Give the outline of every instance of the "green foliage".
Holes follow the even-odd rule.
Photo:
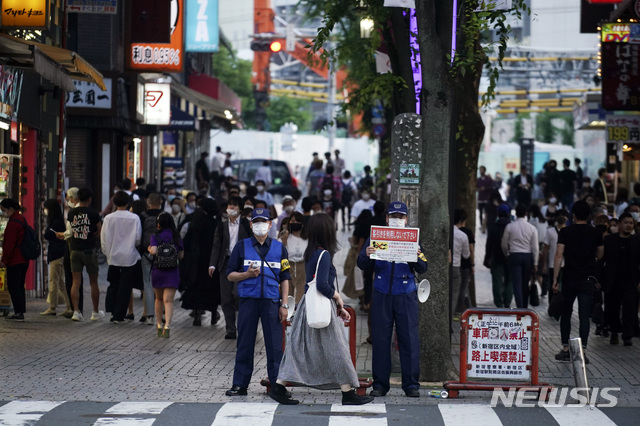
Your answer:
[[[267,109],[267,119],[271,126],[271,130],[276,132],[279,131],[280,127],[286,123],[291,122],[297,125],[299,131],[307,131],[311,129],[312,116],[311,107],[311,102],[307,100],[289,98],[287,97],[277,97],[271,96],[269,107]]]
[[[563,145],[575,146],[575,138],[574,140],[575,132],[573,118],[571,115],[566,114],[561,117],[564,122],[564,126],[559,131],[561,136],[561,140]]]
[[[570,114],[552,113],[546,111],[536,115],[536,140],[549,143],[553,143],[559,134],[563,145],[574,146],[574,138],[575,132],[573,126],[573,119]],[[557,119],[562,120],[562,126],[558,127],[552,122]]]
[[[512,142],[516,142],[517,144],[524,136],[523,114],[518,114],[515,122],[514,129],[514,136],[512,140]]]

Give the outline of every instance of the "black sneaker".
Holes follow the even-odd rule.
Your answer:
[[[129,314],[125,316],[125,320],[129,321],[133,321],[135,319],[134,314]]]
[[[144,323],[146,320],[147,316],[141,316],[141,319],[140,317],[139,322]]]
[[[351,391],[346,392],[342,392],[342,405],[363,405],[372,402],[375,398],[371,396],[361,396],[357,395],[354,389],[349,390]]]
[[[571,361],[571,356],[569,351],[567,350],[562,350],[557,354],[555,355],[555,359],[559,361]]]
[[[289,393],[283,385],[276,383],[271,389],[268,395],[277,402],[284,405],[295,405],[299,404],[299,400],[292,399]]]
[[[7,320],[20,321],[24,321],[24,314],[21,313],[19,314],[10,315],[4,318]]]

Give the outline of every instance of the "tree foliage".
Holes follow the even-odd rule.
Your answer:
[[[280,127],[286,123],[290,122],[298,125],[298,131],[307,131],[311,130],[312,114],[310,107],[310,101],[299,99],[295,99],[287,97],[272,97],[267,111],[267,119],[271,126],[272,131],[279,131]]]

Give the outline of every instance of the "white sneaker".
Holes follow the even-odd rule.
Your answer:
[[[105,317],[105,312],[101,310],[97,311],[99,312],[92,312],[91,318],[91,321],[96,321],[104,317]]]
[[[83,314],[77,311],[75,311],[71,319],[74,321],[83,321]]]
[[[155,325],[155,320],[154,316],[147,316],[145,321],[145,325]]]

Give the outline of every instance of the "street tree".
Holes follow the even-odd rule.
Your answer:
[[[421,358],[421,375],[423,380],[438,381],[454,378],[455,372],[450,355],[449,315],[443,315],[442,306],[448,306],[449,281],[450,213],[454,205],[469,212],[471,228],[475,227],[475,181],[478,158],[484,132],[478,104],[480,78],[484,66],[489,86],[483,98],[485,104],[492,98],[511,29],[507,21],[509,15],[520,17],[523,12],[530,12],[524,0],[512,0],[513,8],[507,11],[493,11],[488,2],[473,0],[460,0],[454,15],[453,0],[416,0],[416,12],[421,71],[420,113],[423,118],[422,131],[423,152],[420,161],[422,170],[419,203],[421,236],[428,250],[429,268],[428,276],[433,285],[429,303],[421,306],[420,314]],[[314,16],[322,16],[323,22],[310,48],[318,52],[331,41],[335,48],[325,52],[324,57],[348,67],[351,86],[349,102],[345,107],[355,112],[370,110],[372,105],[383,102],[390,116],[415,111],[414,84],[412,62],[416,53],[409,44],[409,14],[402,8],[384,8],[379,0],[364,0],[356,10],[353,0],[302,0],[301,4]],[[389,55],[392,74],[376,74],[373,56],[375,51],[383,45]],[[355,37],[356,25],[365,16],[374,19],[373,38],[364,40]],[[483,45],[483,36],[492,31],[496,37],[496,46]],[[497,47],[498,62],[487,62],[487,53],[491,47]],[[456,41],[452,54],[453,15],[457,16]],[[389,161],[389,155],[381,150],[381,161]]]

